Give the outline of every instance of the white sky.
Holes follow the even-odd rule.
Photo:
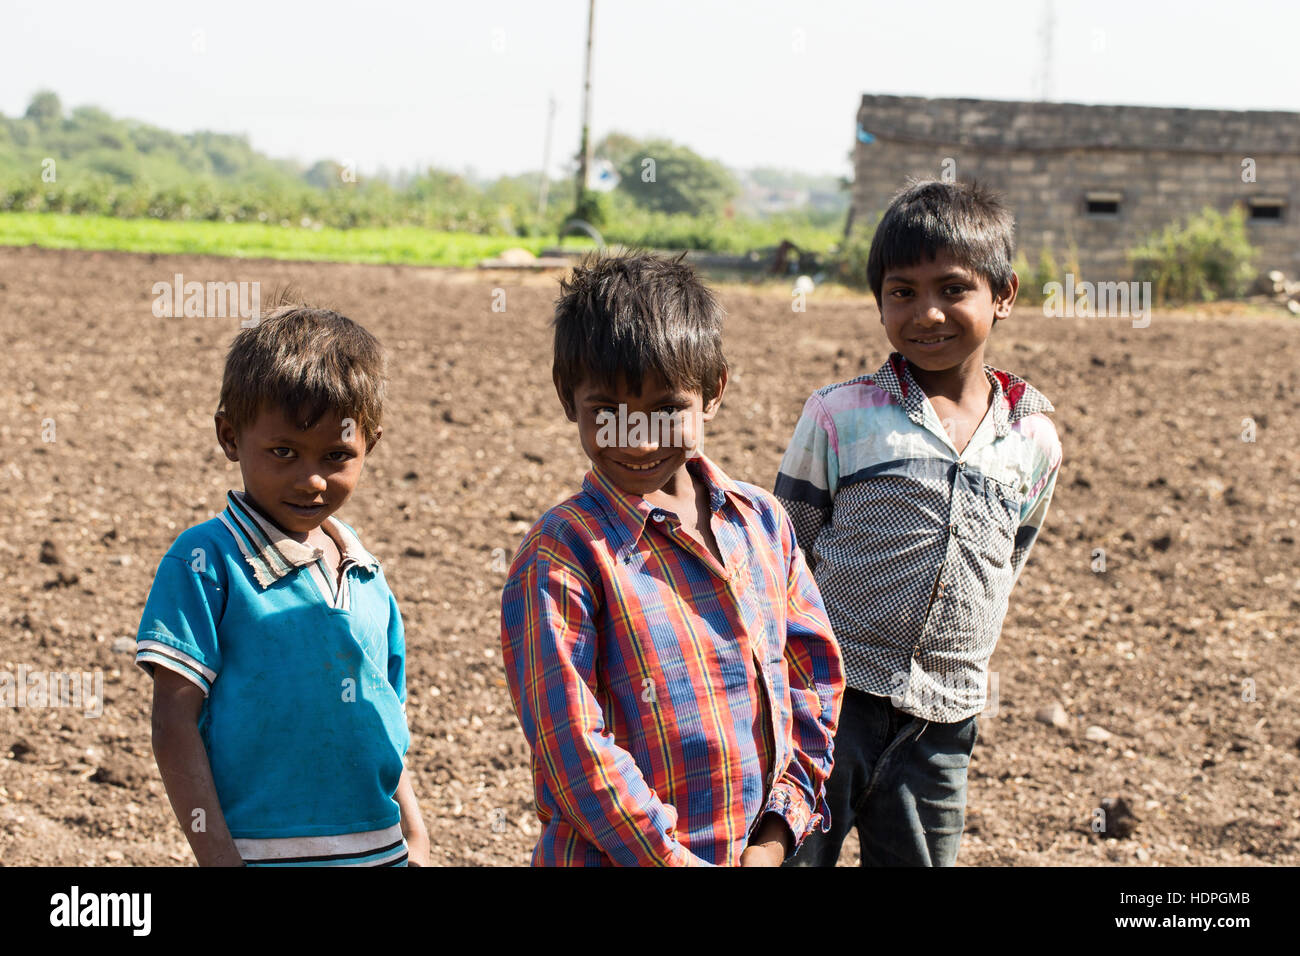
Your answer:
[[[432,164],[492,176],[540,167],[549,94],[558,100],[551,169],[558,175],[578,146],[586,0],[481,0],[186,2],[182,0],[0,0],[0,113],[21,114],[35,90],[51,87],[68,107],[89,104],[180,132],[208,129],[247,134],[255,147],[276,157],[352,159],[362,172]],[[593,84],[593,129],[597,137],[610,130],[667,136],[734,167],[776,166],[847,175],[857,105],[862,92],[1036,100],[1041,88],[1044,0],[880,2],[733,0],[597,0]],[[1055,0],[1049,98],[1077,102],[1300,111],[1300,81],[1293,39],[1300,34],[1300,3],[1245,0],[1228,3],[1137,0]]]

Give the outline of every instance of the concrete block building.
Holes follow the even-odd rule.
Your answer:
[[[1086,105],[1065,103],[923,98],[864,94],[858,114],[852,209],[853,228],[870,228],[908,177],[983,181],[1002,192],[1016,213],[1018,249],[1034,267],[1045,246],[1064,269],[1074,249],[1082,276],[1099,281],[1131,278],[1127,251],[1174,219],[1184,219],[1208,205],[1223,213],[1240,203],[1246,211],[1248,236],[1260,252],[1255,264],[1262,273],[1277,268],[1294,277],[1300,269],[1300,113]]]

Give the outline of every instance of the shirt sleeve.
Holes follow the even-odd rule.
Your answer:
[[[842,658],[818,590],[794,536],[794,528],[789,516],[783,516],[783,546],[788,558],[786,662],[789,666],[793,752],[790,764],[774,784],[764,811],[781,815],[794,837],[793,854],[816,826],[824,832],[830,827],[830,812],[825,800],[825,786],[833,765],[833,744],[845,688]]]
[[[225,593],[219,580],[216,556],[196,547],[191,554],[170,551],[161,561],[143,612],[137,635],[135,662],[152,677],[156,666],[168,668],[194,683],[208,696],[222,665],[217,629],[224,609]]]
[[[814,393],[806,402],[779,469],[774,490],[792,521],[798,543],[808,557],[809,567],[815,565],[814,546],[817,535],[831,519],[833,499],[837,488],[839,472],[837,444],[833,423],[819,395]]]
[[[405,711],[407,693],[405,673],[405,653],[404,624],[395,598],[390,589],[389,594],[389,615],[387,639],[387,677]]]
[[[1042,472],[1021,508],[1021,519],[1015,536],[1011,562],[1014,573],[1013,586],[1019,577],[1048,512],[1062,460],[1062,451],[1055,430],[1051,428],[1049,453],[1044,457],[1044,464]]]
[[[676,835],[677,809],[661,801],[643,777],[631,754],[616,744],[594,692],[597,633],[593,620],[596,603],[593,587],[580,567],[556,552],[539,549],[513,567],[503,593],[502,630],[503,657],[511,696],[522,728],[532,750],[534,773],[555,801],[562,818],[619,866],[685,866],[708,865],[680,843]]]

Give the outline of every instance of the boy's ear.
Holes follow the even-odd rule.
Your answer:
[[[719,377],[717,391],[713,398],[706,405],[703,410],[702,417],[704,421],[709,421],[715,416],[721,404],[723,396],[728,380],[728,372],[724,369]]]
[[[1018,277],[1013,270],[1009,281],[1002,291],[1000,295],[995,296],[993,301],[995,322],[999,319],[1005,319],[1009,317],[1017,295],[1019,283]]]
[[[237,435],[234,428],[222,414],[216,412],[214,419],[217,439],[228,460],[234,462],[239,460],[237,444]]]
[[[383,431],[382,425],[376,427],[374,438],[368,442],[366,449],[366,454],[369,455],[382,436]]]
[[[576,410],[571,395],[566,395],[559,381],[554,379],[554,385],[559,399],[565,412],[567,419],[572,422],[577,422],[577,417]]]

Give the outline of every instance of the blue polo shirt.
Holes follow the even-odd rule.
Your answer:
[[[152,675],[155,666],[167,667],[194,683],[206,694],[198,724],[228,828],[246,862],[270,865],[402,864],[406,856],[395,795],[410,739],[405,717],[404,631],[398,609],[378,561],[363,548],[353,529],[331,517],[322,527],[340,545],[342,581],[329,574],[320,550],[289,538],[241,493],[231,491],[225,512],[180,534],[160,563],[138,631],[136,662]]]

